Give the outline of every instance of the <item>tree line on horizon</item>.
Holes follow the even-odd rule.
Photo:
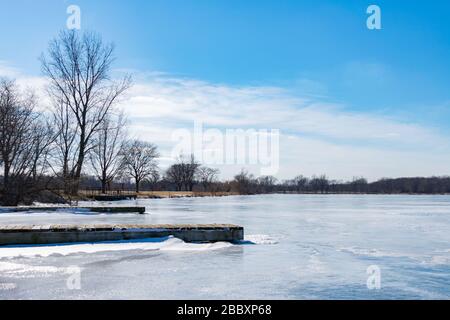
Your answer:
[[[121,80],[112,80],[111,69],[114,58],[114,45],[103,42],[99,35],[91,32],[63,31],[49,44],[48,51],[40,57],[43,74],[49,79],[45,94],[50,101],[43,111],[39,108],[38,97],[32,89],[22,88],[12,79],[0,79],[0,204],[10,206],[37,201],[57,201],[78,196],[80,189],[97,189],[104,193],[113,190],[133,189],[136,193],[145,190],[231,192],[249,194],[280,192],[305,193],[353,192],[364,193],[450,193],[450,178],[444,177],[439,178],[385,179],[370,184],[363,178],[354,179],[350,182],[338,182],[330,180],[325,176],[307,178],[300,176],[294,179],[280,182],[273,177],[256,177],[243,170],[230,181],[218,182],[219,170],[202,165],[192,156],[181,156],[166,170],[162,173],[157,162],[159,155],[157,145],[128,136],[126,115],[116,106],[132,84],[131,76],[125,75]]]
[[[284,180],[279,182],[272,177],[263,177],[252,181],[253,189],[258,193],[274,192],[277,193],[317,193],[321,194],[334,193],[369,194],[446,194],[450,193],[450,177],[445,176],[439,177],[414,177],[392,178],[383,178],[373,182],[368,182],[364,177],[355,177],[350,181],[345,181],[329,179],[326,175],[307,177],[300,175],[293,179]]]
[[[280,180],[272,176],[255,176],[244,169],[230,179],[222,181],[218,179],[219,170],[203,166],[192,158],[186,157],[180,157],[177,162],[162,172],[143,180],[140,186],[140,191],[166,191],[173,192],[180,191],[205,192],[213,194],[230,193],[245,195],[280,193],[297,194],[450,194],[450,177],[445,176],[439,177],[415,177],[393,178],[383,178],[373,182],[368,182],[365,178],[355,177],[349,181],[335,180],[329,178],[325,175],[307,177],[300,175],[292,179]],[[82,175],[80,185],[82,190],[101,191],[101,181],[95,175]],[[113,192],[128,191],[136,191],[136,185],[134,181],[117,179],[111,183],[109,190]],[[173,176],[173,171],[179,172]]]

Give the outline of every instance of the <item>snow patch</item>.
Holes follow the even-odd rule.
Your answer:
[[[234,245],[230,243],[222,242],[202,244],[196,243],[187,243],[179,239],[172,237],[166,238],[156,238],[136,240],[92,243],[68,244],[64,244],[40,246],[9,246],[0,248],[0,258],[31,257],[37,256],[46,257],[53,255],[59,255],[66,256],[71,254],[80,253],[90,254],[100,252],[137,250],[182,251],[203,251],[223,249]]]
[[[247,235],[246,237],[245,235],[245,240],[240,243],[243,244],[247,244],[266,245],[272,245],[280,243],[278,241],[278,240],[268,235]]]

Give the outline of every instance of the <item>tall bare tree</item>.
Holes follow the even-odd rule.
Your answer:
[[[94,141],[95,145],[90,155],[92,167],[102,186],[102,193],[106,193],[107,189],[116,176],[124,169],[124,163],[122,159],[123,151],[125,140],[125,119],[123,113],[122,113],[117,116],[110,115],[105,118],[100,126],[100,129],[94,134]]]
[[[158,164],[156,160],[159,156],[156,145],[138,140],[132,140],[127,142],[123,150],[123,160],[125,172],[135,180],[135,190],[139,194],[141,182],[149,178],[150,177],[158,174]]]
[[[74,30],[69,31],[62,31],[59,36],[50,43],[47,54],[43,54],[41,58],[43,72],[50,80],[49,92],[57,99],[63,99],[69,108],[70,113],[74,116],[77,126],[77,154],[74,166],[68,170],[74,181],[72,193],[78,193],[79,182],[86,156],[93,147],[92,138],[119,98],[131,85],[131,79],[128,75],[118,82],[111,81],[111,66],[114,60],[114,46],[110,44],[104,44],[100,36],[94,33],[88,32],[81,34]]]
[[[75,117],[70,108],[68,103],[64,97],[55,98],[52,112],[53,114],[53,124],[57,133],[55,144],[55,149],[51,156],[53,158],[52,164],[57,165],[53,170],[56,176],[62,180],[64,193],[69,194],[72,189],[72,185],[74,184],[73,177],[71,170],[75,167],[78,152],[77,151],[79,146],[78,142],[77,123]]]
[[[34,109],[36,101],[33,92],[21,93],[16,85],[14,81],[3,79],[0,82],[0,165],[3,170],[2,197],[2,203],[5,205],[16,205],[24,200],[26,196],[37,192],[40,185],[39,180],[43,175],[48,163],[48,156],[49,146],[53,143],[54,136],[50,126]]]

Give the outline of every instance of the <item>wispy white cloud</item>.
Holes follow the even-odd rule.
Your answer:
[[[152,78],[145,82],[136,84],[129,93],[130,98],[126,102],[124,106],[134,117],[167,121],[188,121],[201,120],[207,125],[223,127],[236,127],[277,128],[290,131],[324,136],[330,138],[369,141],[373,140],[408,144],[412,143],[411,136],[415,136],[414,145],[418,143],[443,142],[433,130],[410,123],[405,123],[379,115],[346,111],[343,106],[326,103],[296,96],[281,88],[271,87],[235,87],[223,85],[218,85],[187,79],[164,78]]]

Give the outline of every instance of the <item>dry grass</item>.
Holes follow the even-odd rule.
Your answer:
[[[235,192],[200,192],[178,191],[140,191],[136,196],[143,199],[148,198],[167,198],[200,197],[220,197],[227,196],[240,195]],[[78,196],[72,197],[72,200],[84,200],[95,195],[99,195],[102,193],[98,191],[86,190],[80,190]],[[133,191],[121,191],[120,193],[111,191],[106,193],[109,195],[115,195],[117,194],[133,196],[137,194]]]
[[[169,198],[192,197],[218,197],[227,196],[238,195],[238,193],[232,192],[199,192],[177,191],[143,191],[138,194],[138,198]]]

